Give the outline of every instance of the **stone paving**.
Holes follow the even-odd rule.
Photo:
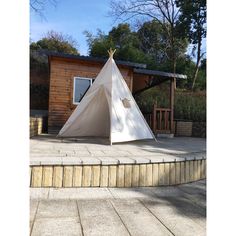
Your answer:
[[[181,161],[185,159],[189,160],[206,158],[206,139],[186,137],[164,138],[158,138],[157,143],[153,140],[144,140],[115,144],[110,146],[107,139],[75,139],[71,138],[63,139],[50,135],[38,135],[30,139],[30,164],[32,165],[63,164],[61,165],[77,164],[98,165],[96,164],[114,165],[122,163],[127,164],[154,163],[163,162]]]
[[[50,236],[48,235],[65,236],[81,235],[88,236],[92,235],[100,236],[112,235],[121,236],[125,235],[140,236],[164,235],[195,236],[206,235],[206,180],[180,185],[173,187],[156,187],[134,188],[68,188],[64,189],[48,188],[36,188],[30,189],[30,235],[35,236]]]

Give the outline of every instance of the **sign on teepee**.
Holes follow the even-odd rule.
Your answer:
[[[91,136],[96,137],[109,137],[110,143],[121,142],[144,139],[155,139],[155,138],[150,128],[146,122],[133,97],[116,64],[113,58],[114,51],[110,49],[108,52],[110,57],[83,98],[63,127],[59,132],[59,136],[64,137],[87,137]]]

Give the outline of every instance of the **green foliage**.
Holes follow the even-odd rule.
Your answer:
[[[151,63],[152,61],[151,56],[147,55],[141,50],[139,48],[139,39],[136,33],[131,31],[129,24],[120,24],[116,27],[113,27],[111,31],[106,36],[102,31],[98,30],[97,35],[93,36],[90,32],[86,31],[83,33],[86,35],[89,48],[89,52],[90,56],[107,58],[108,56],[107,50],[110,48],[116,48],[116,52],[113,57],[120,60],[123,60],[141,63]]]
[[[45,37],[36,42],[32,42],[30,45],[30,49],[33,50],[46,50],[56,52],[72,54],[78,55],[79,53],[77,49],[76,48],[77,43],[76,42],[71,36],[66,35],[62,35],[64,34],[53,31],[49,31]]]
[[[206,0],[176,0],[176,4],[179,8],[181,13],[179,18],[181,29],[180,27],[179,32],[183,35],[187,35],[189,39],[192,44],[197,44],[201,39],[206,37]]]
[[[39,74],[44,74],[48,73],[48,63],[47,56],[43,54],[41,54],[37,51],[34,50],[30,50],[30,70],[33,70]]]
[[[89,52],[90,56],[108,58],[107,50],[110,48],[116,48],[117,50],[114,56],[115,59],[136,62],[146,64],[148,69],[154,69],[168,72],[172,71],[173,64],[168,55],[170,55],[168,38],[160,25],[157,21],[153,20],[148,22],[144,22],[137,31],[132,31],[129,24],[120,24],[112,29],[108,34],[104,34],[101,30],[98,30],[97,35],[94,36],[87,31],[83,33],[86,35],[89,48]],[[188,43],[185,38],[176,39],[176,45],[179,45],[178,52],[179,55],[177,59],[176,68],[176,73],[187,75],[187,80],[176,81],[178,88],[184,88],[188,89],[191,88],[194,73],[197,65],[192,61],[191,57],[185,54]],[[197,78],[195,89],[198,90],[204,90],[206,87],[206,73],[204,73],[205,68],[200,68]]]
[[[172,54],[172,50],[168,36],[166,30],[163,30],[163,28],[167,28],[170,26],[166,23],[167,24],[162,24],[156,20],[151,20],[153,21],[148,21],[143,23],[138,30],[137,33],[140,44],[140,49],[146,54],[150,55],[155,63],[156,64],[156,68],[158,68],[158,65],[163,65],[167,66],[168,64],[168,70],[172,72],[172,66],[173,61],[171,60]],[[182,57],[183,57],[186,51],[188,44],[186,38],[182,37],[175,36],[175,52],[177,56],[177,58]]]
[[[107,50],[110,48],[116,48],[117,50],[114,56],[117,59],[147,64],[147,68],[152,69],[159,69],[164,66],[168,72],[169,71],[172,70],[171,60],[169,55],[170,53],[168,43],[168,38],[160,25],[157,21],[153,20],[154,21],[146,22],[140,26],[137,32],[131,30],[129,24],[120,24],[116,27],[113,27],[111,31],[106,35],[99,29],[96,36],[87,31],[84,32],[87,38],[87,42],[89,46],[89,52],[90,56],[107,58]],[[181,38],[178,42],[178,53],[183,56],[186,51],[187,47],[187,40]]]
[[[47,110],[48,108],[49,90],[48,86],[47,85],[35,84],[30,84],[30,109],[38,109]]]
[[[175,119],[180,119],[196,121],[206,121],[206,96],[205,92],[193,92],[183,91],[179,91],[176,93],[175,100],[175,104],[174,109],[175,109],[174,113]]]
[[[30,68],[31,76],[38,76],[45,80],[48,78],[49,74],[48,58],[43,51],[51,51],[64,53],[75,54],[79,54],[76,48],[76,43],[70,36],[59,33],[53,31],[49,31],[45,37],[38,41],[30,44]],[[30,105],[31,109],[48,109],[48,92],[49,88],[48,85],[44,85],[30,84]]]
[[[174,114],[174,118],[183,120],[202,121],[206,121],[206,92],[191,92],[184,90],[177,89],[175,95]],[[151,88],[136,96],[135,98],[142,112],[147,113],[152,113],[153,105],[156,101],[158,107],[169,107],[169,94],[166,89],[161,88]]]
[[[155,103],[156,103],[158,107],[169,107],[168,93],[166,88],[163,89],[163,85],[162,88],[156,88],[158,87],[151,88],[135,96],[135,99],[139,106],[142,111],[142,112],[147,113],[152,112],[154,102]]]
[[[112,40],[110,40],[108,36],[101,31],[99,29],[96,36],[93,36],[90,32],[86,31],[84,31],[85,36],[87,37],[87,41],[89,48],[89,52],[90,56],[97,57],[107,58],[108,53],[107,52],[108,49],[110,48],[114,48],[115,46]]]
[[[206,87],[204,79],[202,79],[203,75],[202,71],[198,70],[202,59],[205,53],[202,47],[202,41],[206,36],[206,0],[176,0],[176,4],[180,11],[179,24],[181,26],[179,29],[179,34],[188,37],[189,42],[193,45],[192,54],[196,59],[196,66],[191,76],[192,78],[192,82],[191,89]]]
[[[117,50],[113,57],[116,59],[123,60],[146,64],[148,69],[154,69],[168,72],[172,71],[172,62],[168,56],[168,41],[162,28],[157,21],[153,20],[154,21],[146,22],[140,26],[137,32],[131,30],[129,24],[120,24],[116,27],[113,27],[111,31],[106,35],[102,31],[98,30],[97,35],[94,36],[90,33],[86,31],[85,33],[89,47],[89,52],[90,56],[107,58],[108,56],[107,50],[110,48],[116,48]],[[187,75],[188,80],[183,80],[177,81],[178,88],[185,88],[187,89],[191,87],[194,73],[197,65],[192,61],[191,57],[185,54],[187,46],[187,39],[179,38],[179,47],[178,51],[179,55],[176,65],[176,73]],[[204,72],[204,68],[200,68],[197,78],[195,89],[198,90],[204,90],[206,87],[206,73]]]

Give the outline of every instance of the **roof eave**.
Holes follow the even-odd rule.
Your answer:
[[[48,56],[49,57],[58,57],[72,59],[76,59],[86,61],[97,62],[101,63],[105,63],[107,59],[108,58],[101,58],[86,56],[82,56],[70,54],[61,53],[53,52],[45,52]],[[117,60],[116,59],[116,63],[119,65],[121,65],[136,68],[141,68],[145,69],[146,68],[146,64],[136,63],[127,61]]]
[[[187,79],[187,76],[182,74],[172,73],[160,71],[154,70],[143,69],[135,68],[134,71],[136,73],[148,75],[155,75],[165,77],[174,78],[183,79]]]

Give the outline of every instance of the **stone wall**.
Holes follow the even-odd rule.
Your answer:
[[[178,136],[192,136],[192,130],[193,122],[187,122],[181,121],[177,121],[175,127],[175,135]]]
[[[30,137],[32,137],[42,133],[43,127],[43,117],[30,117]]]
[[[206,122],[201,122],[183,121],[175,121],[175,136],[195,137],[199,137],[204,138],[206,137]]]

